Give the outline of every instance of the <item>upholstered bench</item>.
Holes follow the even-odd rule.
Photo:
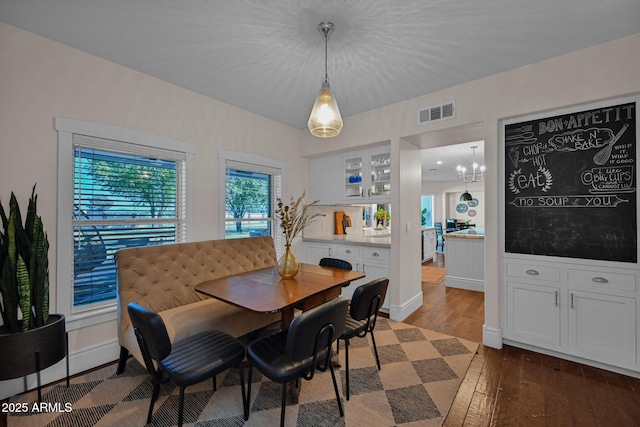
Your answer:
[[[279,321],[281,314],[265,314],[255,313],[206,296],[196,291],[193,287],[204,281],[263,268],[275,266],[277,262],[273,239],[269,236],[236,239],[215,240],[176,244],[171,244],[122,249],[116,253],[118,284],[118,337],[121,348],[117,373],[123,373],[129,353],[144,363],[127,310],[127,305],[134,301],[160,314],[165,323],[172,343],[206,330],[218,329],[238,338]]]

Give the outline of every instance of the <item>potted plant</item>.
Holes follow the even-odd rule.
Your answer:
[[[382,224],[382,228],[386,229],[389,223],[390,219],[390,213],[389,211],[385,209],[380,207],[381,208],[378,208],[375,215],[376,215],[377,223],[377,229]]]
[[[48,239],[43,227],[42,219],[37,213],[37,198],[34,185],[29,202],[24,224],[17,200],[13,192],[11,196],[8,215],[0,202],[0,217],[2,221],[0,232],[0,291],[1,301],[0,308],[3,324],[0,328],[0,381],[20,377],[42,370],[61,360],[67,353],[64,315],[49,315],[49,302]]]

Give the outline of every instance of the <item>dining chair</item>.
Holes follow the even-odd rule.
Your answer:
[[[161,384],[170,382],[180,387],[178,426],[182,426],[183,420],[185,387],[199,383],[209,378],[213,378],[213,389],[217,390],[216,375],[234,366],[239,368],[244,415],[244,419],[248,420],[247,402],[242,362],[245,356],[245,348],[243,344],[224,332],[213,330],[202,332],[171,344],[163,319],[159,315],[135,302],[131,302],[127,307],[148,373],[152,376],[154,384],[147,420],[147,424],[151,423],[154,404],[158,397]]]
[[[435,222],[434,224],[436,232],[437,238],[436,249],[439,245],[444,251],[444,237],[442,223],[440,222]]]
[[[319,265],[322,266],[337,268],[348,270],[352,270],[352,264],[349,262],[341,259],[324,257],[320,260]],[[342,287],[346,287],[349,286],[351,282],[350,281],[343,284]]]
[[[355,337],[364,338],[369,332],[372,341],[378,370],[382,369],[381,368],[380,362],[373,332],[377,321],[378,312],[384,301],[389,281],[387,278],[380,278],[359,286],[354,292],[351,301],[349,312],[347,316],[345,328],[338,341],[339,347],[339,340],[343,340],[345,344],[346,393],[348,401],[350,397],[349,376],[349,340]]]
[[[348,305],[348,300],[342,297],[338,297],[313,308],[303,312],[292,320],[288,330],[274,333],[250,343],[247,349],[247,358],[249,362],[248,391],[247,407],[245,413],[249,412],[249,403],[251,396],[251,390],[253,367],[255,367],[272,381],[282,384],[282,396],[280,425],[284,427],[287,388],[287,384],[294,380],[298,382],[301,378],[308,380],[313,379],[316,369],[322,372],[330,370],[340,415],[345,416],[339,392],[333,365],[331,361],[332,353],[332,345],[343,332],[347,315]]]

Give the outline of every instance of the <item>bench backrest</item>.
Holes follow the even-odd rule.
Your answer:
[[[218,240],[139,247],[119,250],[116,255],[118,282],[118,310],[119,334],[124,333],[131,324],[127,311],[127,305],[134,301],[156,312],[203,300],[206,296],[195,291],[194,287],[203,281],[278,265],[272,236],[261,236],[237,239]]]

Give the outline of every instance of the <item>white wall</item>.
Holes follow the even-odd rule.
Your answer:
[[[209,98],[0,22],[0,194],[0,198],[6,207],[12,190],[25,206],[33,184],[37,183],[39,208],[50,243],[51,312],[56,312],[56,286],[57,160],[57,135],[53,126],[55,116],[139,130],[191,143],[196,145],[193,240],[202,240],[220,237],[219,174],[218,149],[256,153],[286,162],[286,195],[298,196],[308,184],[308,161],[300,156],[301,131]],[[116,331],[115,321],[70,332],[71,367],[73,373],[117,358]],[[0,382],[0,399],[12,394],[13,382]],[[49,379],[45,372],[44,383]],[[97,359],[89,360],[95,354]]]
[[[303,154],[311,156],[397,138],[413,141],[423,149],[438,145],[432,135],[450,128],[464,129],[471,128],[480,130],[471,140],[485,140],[484,158],[487,169],[485,181],[485,252],[485,331],[495,332],[499,339],[490,342],[485,335],[485,342],[495,346],[501,345],[500,328],[499,255],[498,226],[503,210],[499,204],[499,121],[503,119],[640,93],[640,33],[621,39],[547,60],[388,106],[346,118],[341,135],[323,144],[303,144]],[[418,109],[451,101],[456,101],[456,119],[418,126],[416,118]],[[398,185],[393,192],[403,191]],[[304,140],[312,138],[305,135]]]

